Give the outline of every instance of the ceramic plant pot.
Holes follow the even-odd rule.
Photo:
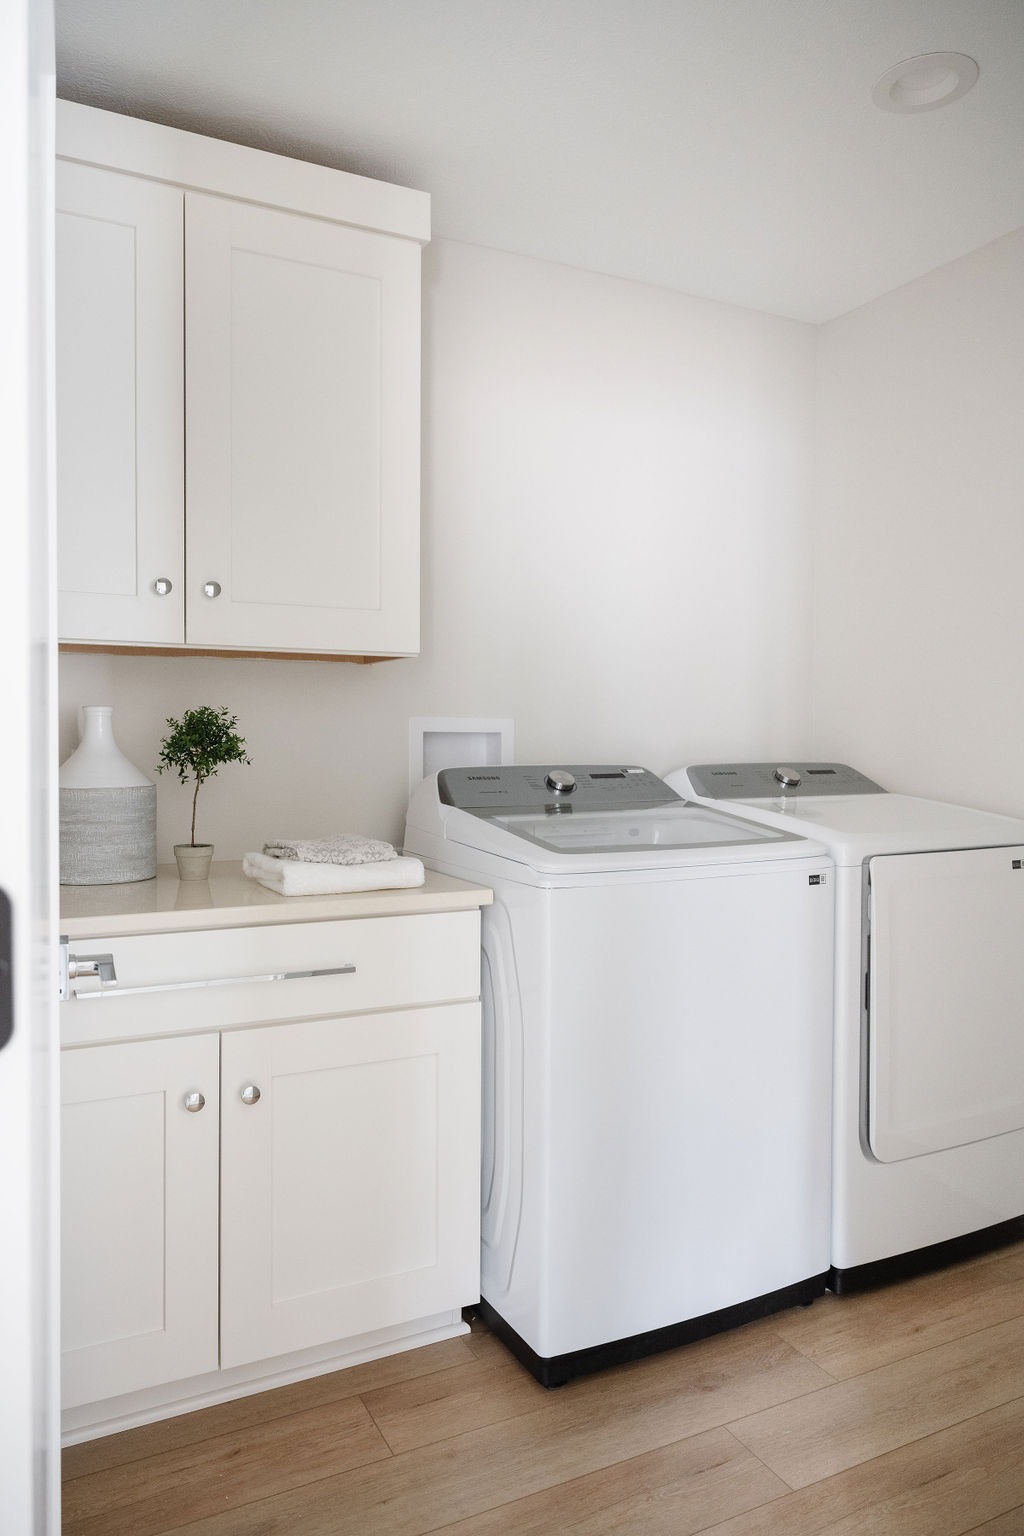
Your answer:
[[[147,880],[156,875],[156,789],[154,783],[121,753],[114,737],[111,706],[83,706],[80,744],[59,769],[60,828],[60,883],[67,885],[115,884]]]
[[[180,880],[201,881],[208,879],[215,846],[209,844],[178,844],[173,846]]]

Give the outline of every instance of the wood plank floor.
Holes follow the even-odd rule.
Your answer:
[[[940,1272],[859,1296],[828,1298],[726,1334],[546,1392],[478,1321],[469,1336],[70,1448],[64,1455],[64,1531],[67,1536],[495,1536],[572,1532],[574,1536],[813,1536],[1024,1536],[1024,1243]]]

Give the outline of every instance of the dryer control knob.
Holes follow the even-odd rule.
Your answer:
[[[784,788],[795,788],[801,783],[802,777],[799,771],[786,767],[777,767],[774,771],[774,779]]]
[[[574,775],[567,770],[559,769],[551,769],[546,776],[545,782],[548,788],[559,794],[567,794],[573,792],[577,787]]]

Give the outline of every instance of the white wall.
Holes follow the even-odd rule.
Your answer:
[[[890,788],[1024,815],[1024,235],[1023,229],[831,323],[820,333],[819,426],[813,704],[813,740],[817,755],[853,762]]]
[[[201,791],[198,833],[230,859],[272,837],[351,829],[400,839],[407,793],[408,719],[416,715],[512,716],[519,761],[633,760],[661,772],[688,761],[808,751],[810,490],[815,332],[811,327],[612,278],[450,242],[438,242],[425,252],[424,507],[424,625],[422,658],[364,667],[326,663],[66,656],[61,661],[61,757],[76,745],[78,704],[111,703],[120,747],[146,771],[155,766],[164,718],[201,703],[225,704],[238,715],[254,765],[227,767]],[[159,858],[187,834],[187,792],[164,776],[158,780]]]

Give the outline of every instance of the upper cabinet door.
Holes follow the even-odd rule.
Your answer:
[[[62,640],[181,645],[183,622],[183,193],[175,188],[107,170],[59,161],[56,168],[56,368],[59,630]]]
[[[186,414],[188,522],[186,624],[187,642],[194,646],[396,654],[417,652],[419,644],[419,246],[412,241],[204,194],[186,194],[186,345],[189,369]]]

